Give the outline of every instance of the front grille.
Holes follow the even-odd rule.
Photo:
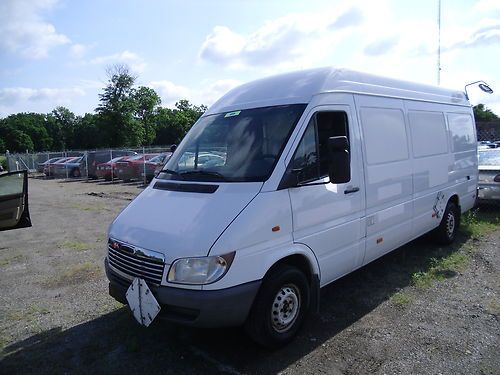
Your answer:
[[[138,277],[143,279],[148,282],[158,285],[160,285],[162,280],[165,263],[157,258],[150,257],[141,250],[137,250],[130,246],[119,243],[115,241],[110,241],[108,244],[108,260],[110,265],[117,270],[132,277]]]

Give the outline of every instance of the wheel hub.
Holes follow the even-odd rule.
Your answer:
[[[272,327],[278,332],[285,332],[295,321],[297,319],[300,308],[300,295],[296,286],[292,284],[281,287],[274,299],[271,311],[271,315]]]
[[[446,228],[447,234],[449,238],[452,238],[454,233],[455,227],[455,219],[453,214],[452,213],[448,213],[446,224]]]

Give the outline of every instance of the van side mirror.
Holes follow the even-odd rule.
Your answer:
[[[351,180],[350,165],[349,143],[346,136],[336,136],[328,138],[329,164],[329,177],[331,183],[346,183]]]
[[[176,144],[172,144],[170,148],[171,153],[173,154],[175,151],[177,147],[177,146]]]

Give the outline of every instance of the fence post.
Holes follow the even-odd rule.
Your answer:
[[[146,179],[147,181],[146,174],[146,164],[145,164],[146,162],[145,149],[143,145],[143,182],[145,186],[146,184]]]
[[[114,169],[112,159],[113,161],[113,152],[111,148],[110,151],[110,159],[111,175],[111,182],[113,185],[114,181]]]
[[[88,160],[88,151],[85,151],[85,161],[86,177],[86,178],[87,183],[89,179],[89,175]]]

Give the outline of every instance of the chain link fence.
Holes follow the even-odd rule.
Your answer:
[[[477,137],[478,141],[488,141],[492,142],[496,141],[500,141],[500,125],[498,128],[494,127],[487,129],[478,129],[477,132]]]
[[[154,175],[156,167],[161,166],[169,159],[171,146],[154,146],[135,148],[108,149],[73,151],[57,152],[25,153],[5,153],[8,171],[22,170],[26,169],[34,176],[50,178],[75,179],[83,179],[87,180],[101,178],[112,181],[118,178],[127,181],[133,180],[147,182]]]

